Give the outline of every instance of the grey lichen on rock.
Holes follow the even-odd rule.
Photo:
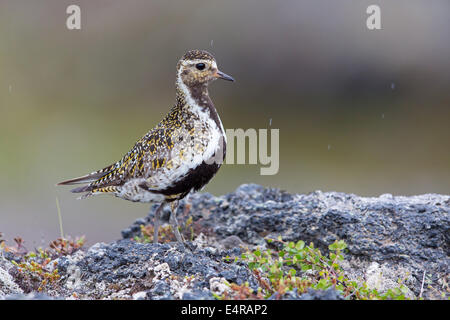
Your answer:
[[[255,276],[244,262],[226,261],[226,257],[240,257],[245,248],[268,247],[266,239],[281,236],[283,240],[312,242],[324,252],[328,252],[328,246],[336,240],[344,240],[347,245],[343,267],[349,278],[364,280],[370,286],[382,291],[396,286],[399,277],[410,290],[406,296],[416,297],[420,295],[424,271],[426,275],[426,284],[421,296],[430,297],[427,284],[439,287],[448,282],[449,268],[450,218],[450,195],[429,194],[417,196],[394,196],[387,194],[376,197],[361,197],[351,194],[317,191],[307,194],[292,194],[276,189],[247,183],[229,194],[218,197],[205,193],[192,194],[180,203],[179,220],[190,218],[201,232],[189,245],[192,250],[186,250],[177,243],[152,244],[135,242],[134,237],[140,235],[141,225],[152,224],[155,207],[147,217],[139,219],[128,228],[122,231],[123,239],[108,243],[99,243],[84,251],[79,251],[73,255],[58,258],[57,265],[61,277],[56,294],[65,298],[72,298],[74,291],[80,299],[211,299],[227,290],[226,283],[242,284],[248,282],[249,286],[256,290],[259,284]],[[342,299],[341,295],[332,290],[325,292],[310,291],[306,293],[288,292],[282,299]],[[15,280],[4,275],[0,282],[0,297],[20,292],[20,288],[9,283],[6,291],[3,278]],[[5,269],[0,260],[0,278]]]
[[[190,215],[214,236],[219,244],[227,244],[229,238],[236,238],[248,245],[266,245],[264,238],[276,238],[281,235],[283,240],[312,242],[326,252],[329,244],[337,240],[345,240],[348,246],[346,256],[350,262],[346,264],[350,276],[367,280],[377,288],[382,289],[390,288],[399,278],[404,279],[417,296],[420,290],[424,270],[428,275],[427,282],[439,285],[448,280],[449,271],[450,217],[450,195],[430,194],[411,196],[395,196],[384,194],[378,197],[362,197],[352,194],[316,191],[308,194],[290,194],[279,189],[267,188],[253,184],[247,184],[239,187],[235,192],[219,197],[215,197],[209,194],[193,194],[181,204],[181,210],[188,206]],[[121,233],[126,237],[131,237],[140,233],[134,224]],[[377,283],[373,281],[375,264],[380,272]],[[145,219],[145,223],[151,223],[153,216],[151,212]]]
[[[23,294],[23,291],[15,281],[13,277],[9,272],[10,269],[14,267],[14,266],[11,262],[4,258],[2,253],[0,251],[0,298],[9,295]]]

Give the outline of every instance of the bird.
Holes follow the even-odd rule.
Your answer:
[[[85,184],[70,191],[74,193],[85,193],[78,199],[82,199],[101,194],[110,194],[119,198],[135,202],[158,204],[154,219],[154,243],[158,243],[158,232],[162,210],[169,204],[171,211],[169,220],[178,242],[184,244],[184,240],[179,231],[176,213],[179,201],[191,193],[203,189],[220,169],[226,154],[226,135],[219,115],[208,93],[208,85],[216,79],[235,81],[233,77],[226,74],[218,69],[216,60],[212,54],[204,50],[190,50],[183,55],[176,65],[176,101],[166,116],[140,139],[134,145],[120,160],[104,168],[80,177],[60,182],[56,185]]]

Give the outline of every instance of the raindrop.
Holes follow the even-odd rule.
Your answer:
[[[395,88],[395,83],[391,83],[391,89],[394,90]]]
[[[381,116],[382,119],[386,118],[385,117],[384,113],[382,113]]]
[[[328,145],[328,152],[331,148],[331,145]]]
[[[9,93],[13,92],[12,91],[12,85],[9,85]]]
[[[213,47],[213,45],[214,41],[212,39],[210,42],[210,46]]]
[[[271,126],[272,122],[272,118],[270,118],[269,122],[269,126]]]

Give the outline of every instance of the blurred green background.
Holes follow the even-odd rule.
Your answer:
[[[149,206],[106,196],[80,201],[65,187],[55,187],[55,183],[99,169],[121,158],[137,140],[159,121],[174,103],[175,64],[188,49],[205,49],[215,54],[220,69],[236,78],[236,83],[216,81],[209,90],[226,128],[280,128],[280,170],[276,176],[259,176],[259,165],[225,165],[204,191],[219,195],[233,191],[239,184],[253,182],[302,194],[316,190],[345,192],[371,196],[387,193],[406,195],[429,193],[450,193],[450,38],[449,1],[392,1],[316,0],[268,1],[264,0],[190,1],[135,0],[41,1],[0,0],[0,230],[9,243],[14,236],[22,235],[29,247],[45,245],[60,234],[55,199],[59,198],[65,234],[74,236],[85,234],[89,243],[120,238],[120,231],[137,218],[146,215]],[[381,7],[382,30],[371,31],[366,28],[366,8],[375,2]],[[81,6],[81,30],[68,30],[66,9],[71,3]]]

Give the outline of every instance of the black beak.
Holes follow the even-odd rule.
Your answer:
[[[234,78],[218,70],[217,71],[215,74],[215,77],[218,78],[230,81],[235,81]]]

